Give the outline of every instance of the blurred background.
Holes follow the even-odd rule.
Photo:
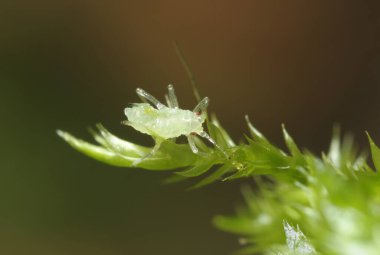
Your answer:
[[[184,1],[164,0],[158,1],[14,0],[0,0],[0,254],[47,254],[98,255],[142,254],[191,255],[229,254],[239,247],[236,237],[216,230],[211,223],[213,215],[233,213],[236,207],[243,204],[240,194],[240,186],[251,181],[220,183],[195,191],[185,191],[190,184],[162,185],[162,180],[170,174],[111,167],[92,160],[74,151],[54,134],[58,127],[82,138],[91,139],[86,129],[99,122],[121,137],[147,145],[153,144],[150,138],[120,125],[124,106],[139,101],[134,91],[136,87],[142,87],[162,100],[168,84],[174,84],[182,107],[191,109],[195,104],[188,78],[175,53],[172,41],[177,40],[196,77],[201,94],[211,97],[210,110],[216,113],[225,127],[238,142],[247,131],[243,116],[248,113],[255,125],[276,144],[283,148],[280,126],[284,122],[299,145],[317,154],[327,149],[333,124],[340,123],[343,130],[355,133],[359,146],[368,149],[363,130],[368,130],[380,144],[380,8],[379,1]]]

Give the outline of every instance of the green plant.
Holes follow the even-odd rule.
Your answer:
[[[380,179],[378,174],[367,165],[365,155],[357,153],[351,136],[345,136],[341,141],[339,132],[336,128],[328,153],[318,157],[307,151],[301,151],[283,126],[283,133],[288,152],[284,152],[269,141],[246,119],[251,137],[245,136],[246,143],[236,144],[222,127],[214,115],[206,120],[207,128],[211,136],[225,153],[213,147],[207,146],[200,138],[195,138],[196,146],[202,151],[202,155],[194,154],[187,144],[178,144],[171,140],[163,141],[157,153],[139,163],[140,168],[157,171],[174,171],[173,176],[166,181],[169,183],[206,175],[191,188],[198,188],[218,180],[227,181],[240,178],[253,178],[258,190],[254,192],[248,188],[242,190],[247,204],[246,208],[238,210],[235,216],[217,216],[214,220],[215,225],[223,230],[240,235],[244,248],[239,252],[249,254],[263,253],[271,254],[377,254],[380,247]],[[98,145],[88,143],[62,131],[57,134],[74,148],[88,156],[107,164],[122,167],[134,167],[134,162],[150,152],[151,148],[135,144],[118,138],[105,129],[102,125],[98,124],[92,133]],[[380,150],[368,135],[372,156],[376,170],[380,170]]]

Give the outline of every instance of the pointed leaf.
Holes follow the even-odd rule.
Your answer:
[[[328,155],[327,155],[330,160],[331,164],[337,168],[340,168],[341,164],[342,155],[341,145],[341,141],[340,130],[339,126],[335,125],[333,129],[333,134],[329,150]]]
[[[116,166],[121,166],[130,167],[137,158],[133,157],[123,157],[119,156],[113,152],[108,150],[103,147],[91,144],[84,141],[76,138],[71,135],[70,134],[60,130],[57,130],[57,134],[62,138],[74,148],[88,156],[108,164]]]
[[[245,115],[245,119],[247,123],[251,136],[256,140],[265,144],[270,144],[270,142],[266,139],[262,133],[257,130],[250,121],[248,115]]]
[[[288,133],[285,128],[285,126],[286,125],[282,124],[282,129],[286,145],[292,155],[296,157],[302,157],[302,154],[298,147],[295,143],[293,139]]]
[[[216,125],[211,122],[212,121],[207,120],[207,125],[208,131],[210,135],[214,140],[217,144],[218,145],[223,149],[227,148],[228,146],[228,144],[224,137],[222,133]]]
[[[248,218],[239,217],[235,217],[216,216],[213,220],[214,225],[218,228],[222,230],[234,233],[240,234],[244,234],[249,235],[255,233],[255,223],[252,219]]]
[[[232,147],[236,146],[235,142],[233,140],[228,134],[226,131],[221,125],[215,114],[212,114],[211,117],[211,122],[218,128],[222,135],[228,146],[228,147]]]
[[[90,157],[100,161],[114,166],[127,167],[137,167],[132,164],[136,161],[141,158],[132,153],[129,155],[124,155],[118,154],[108,148],[95,145],[89,143],[75,137],[64,131],[58,130],[57,134],[62,138],[70,145],[75,149]],[[165,154],[161,153],[162,154],[156,154],[144,160],[138,164],[138,168],[143,168],[149,170],[166,170],[173,169],[181,167],[188,166],[188,162],[185,158],[183,162],[182,159],[172,160],[170,155]]]
[[[97,124],[96,127],[97,127],[99,132],[97,133],[93,133],[94,138],[102,145],[119,154],[129,156],[134,156],[141,157],[145,155],[150,152],[151,149],[143,146],[137,145],[133,143],[123,140],[112,134],[101,124]]]
[[[225,174],[233,168],[228,164],[225,164],[217,169],[217,170],[193,186],[192,189],[199,188],[221,179],[224,174]]]
[[[249,167],[249,168],[242,169],[223,179],[223,181],[229,181],[234,179],[243,178],[250,176],[250,174],[253,172],[254,168],[253,167]]]
[[[207,159],[209,160],[205,160],[192,167],[187,170],[179,172],[177,172],[177,174],[185,177],[195,177],[201,175],[209,170],[216,162],[212,159]]]
[[[189,179],[186,177],[182,176],[173,174],[162,181],[163,184],[172,184],[180,182]]]
[[[374,164],[377,171],[379,172],[380,170],[380,150],[378,146],[374,143],[368,132],[366,132],[370,145],[372,160]]]

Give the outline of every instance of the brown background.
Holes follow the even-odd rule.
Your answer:
[[[239,188],[243,182],[216,184],[197,191],[185,192],[190,183],[166,186],[159,183],[167,174],[109,167],[87,158],[72,150],[55,136],[55,129],[60,128],[89,139],[86,128],[100,121],[119,136],[148,145],[153,144],[149,138],[119,124],[124,117],[122,109],[130,102],[138,101],[134,91],[136,87],[142,87],[161,99],[168,83],[174,84],[182,106],[191,109],[195,103],[187,77],[175,54],[171,41],[177,40],[197,79],[201,93],[211,98],[210,110],[216,113],[235,139],[239,140],[246,131],[243,115],[248,113],[257,127],[269,138],[283,148],[279,124],[284,123],[299,145],[317,153],[327,148],[333,123],[340,123],[344,131],[352,131],[363,149],[367,147],[363,131],[367,129],[380,144],[380,104],[379,1],[111,1],[2,1],[0,8],[0,254],[113,254],[182,254],[228,254],[240,247],[235,237],[212,228],[211,218],[218,213],[232,213],[237,205],[242,204]]]

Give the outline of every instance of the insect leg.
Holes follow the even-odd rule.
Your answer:
[[[228,157],[228,156],[224,150],[209,136],[207,132],[203,131],[200,133],[199,134],[200,136],[206,139],[211,143],[220,151],[226,156],[227,159]]]
[[[149,102],[153,104],[157,109],[162,109],[160,108],[166,107],[154,97],[148,93],[144,90],[140,88],[138,88],[137,87],[136,92],[141,99],[141,100],[145,102]]]
[[[141,158],[133,162],[132,165],[133,166],[135,167],[136,166],[143,161],[151,157],[158,151],[160,147],[162,142],[157,142],[156,140],[156,143],[152,150],[147,154]]]
[[[175,96],[175,91],[172,85],[170,83],[168,86],[168,99],[170,103],[170,107],[174,108],[178,108],[179,104],[178,106],[178,101],[176,95]]]
[[[198,147],[197,147],[195,142],[194,137],[196,134],[191,134],[187,136],[187,137],[189,144],[190,147],[193,153],[198,155],[202,157],[207,157],[208,155],[209,154],[199,151]]]
[[[173,107],[170,100],[168,95],[166,93],[165,95],[165,99],[167,104],[169,108],[173,108]]]
[[[198,113],[198,112],[200,113],[205,110],[208,106],[209,102],[209,98],[207,97],[206,97],[202,99],[193,110],[193,112]]]
[[[131,122],[127,120],[125,120],[121,121],[122,126],[123,125],[130,126],[132,127],[132,126]]]
[[[199,151],[195,144],[195,142],[192,134],[191,134],[187,136],[188,142],[191,149],[193,153],[197,154]]]
[[[202,131],[203,132],[199,133],[200,136],[206,139],[216,147],[219,147],[220,148],[216,143],[207,133],[208,132]]]

